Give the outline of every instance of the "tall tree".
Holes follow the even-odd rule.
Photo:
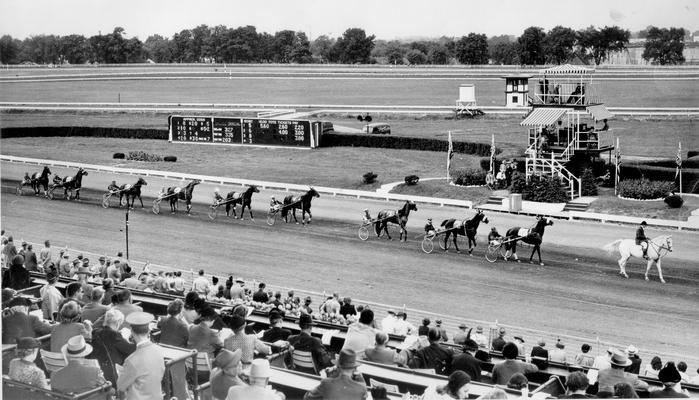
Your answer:
[[[546,60],[543,45],[546,35],[542,28],[538,27],[528,27],[518,39],[519,55],[520,63],[524,65],[537,65],[544,64]]]
[[[489,59],[487,39],[486,35],[482,34],[471,33],[467,36],[461,37],[456,43],[456,57],[462,64],[472,64],[476,65],[487,64]]]
[[[571,59],[574,54],[574,47],[576,43],[576,32],[570,28],[560,26],[556,26],[547,33],[544,39],[543,46],[544,52],[546,56],[546,63],[562,64]]]
[[[685,32],[684,28],[659,28],[652,26],[648,31],[647,38],[642,56],[645,60],[650,61],[655,64],[666,65],[675,65],[684,63],[685,59],[683,55]]]
[[[17,39],[12,38],[12,36],[8,35],[3,35],[0,39],[0,63],[5,64],[17,64],[19,61],[19,57],[21,49],[21,42]]]
[[[352,64],[357,63],[369,63],[371,52],[374,46],[375,35],[367,36],[364,30],[360,28],[350,28],[345,31],[342,37],[338,38],[331,53],[342,63]]]
[[[423,52],[418,49],[412,49],[406,54],[406,58],[409,64],[414,65],[421,65],[426,63],[427,61],[427,56]]]
[[[600,30],[592,26],[577,32],[577,40],[578,54],[585,59],[592,59],[597,66],[607,58],[610,53],[624,50],[629,41],[630,36],[630,32],[615,26],[610,27],[606,26]]]
[[[432,47],[427,55],[428,61],[430,64],[439,65],[445,65],[449,63],[449,52],[446,46],[438,43],[437,43]]]
[[[520,64],[519,55],[519,47],[518,43],[508,42],[499,42],[489,47],[489,54],[491,59],[494,64],[507,65],[516,65]]]
[[[90,53],[89,41],[84,36],[75,34],[62,37],[60,37],[59,42],[60,56],[62,60],[71,64],[83,64],[89,59]]]
[[[326,35],[321,35],[311,42],[310,48],[311,52],[314,57],[318,58],[321,63],[328,62],[330,52],[336,40],[330,38]]]
[[[145,53],[145,57],[157,63],[168,63],[172,62],[172,54],[169,40],[159,35],[150,35],[143,44],[143,48]]]
[[[295,35],[295,39],[290,57],[292,62],[299,63],[310,63],[313,61],[312,54],[310,48],[310,42],[306,34],[302,31],[298,31]]]
[[[194,53],[192,45],[193,43],[191,30],[186,29],[174,34],[171,43],[173,61],[180,63],[188,63],[196,61],[196,56]]]
[[[213,54],[210,46],[211,38],[211,30],[207,25],[203,24],[191,29],[191,41],[190,48],[192,53],[192,57],[195,62],[200,62],[206,59],[213,59]]]

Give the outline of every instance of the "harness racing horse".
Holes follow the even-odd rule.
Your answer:
[[[377,237],[381,237],[381,231],[385,232],[388,239],[392,240],[387,228],[389,222],[391,223],[399,225],[400,231],[400,241],[407,241],[408,234],[406,227],[410,211],[417,211],[417,206],[413,201],[407,200],[400,210],[381,210],[378,214],[374,226]]]
[[[241,221],[244,217],[243,213],[245,208],[247,207],[249,211],[251,220],[255,220],[254,219],[251,209],[251,200],[253,193],[259,193],[258,187],[254,185],[250,185],[244,192],[238,192],[232,191],[227,194],[226,199],[226,214],[228,217],[231,208],[235,219],[237,219],[236,208],[236,204],[241,204]]]
[[[458,223],[456,219],[448,219],[443,221],[440,226],[445,229],[444,248],[447,252],[448,239],[453,233],[453,242],[458,254],[460,251],[457,244],[457,239],[458,235],[467,236],[469,248],[469,255],[472,255],[472,251],[476,246],[476,237],[477,229],[480,223],[480,222],[489,223],[488,219],[482,211],[483,210],[478,209],[474,217],[469,220],[463,220]]]
[[[148,184],[142,177],[139,177],[138,181],[132,185],[127,184],[120,186],[119,199],[119,204],[121,204],[122,198],[126,194],[126,206],[132,209],[136,198],[138,198],[141,204],[142,208],[144,207],[141,197],[141,187]]]
[[[648,256],[645,280],[649,280],[648,274],[653,263],[655,263],[658,271],[658,275],[661,282],[665,283],[662,273],[661,265],[661,261],[664,256],[673,251],[672,246],[672,237],[669,235],[662,235],[648,241],[647,257]],[[641,246],[636,244],[635,239],[619,239],[603,247],[608,253],[612,254],[614,250],[618,250],[621,257],[618,262],[620,268],[619,275],[628,278],[625,267],[627,262],[630,257],[643,258],[643,252]]]
[[[44,196],[47,197],[48,195],[49,181],[49,176],[51,172],[48,166],[44,166],[44,167],[41,173],[35,172],[31,176],[26,172],[24,178],[20,185],[20,189],[24,186],[31,186],[36,196],[38,196],[40,192],[40,186],[44,186]]]
[[[546,226],[553,225],[553,221],[549,218],[540,216],[537,216],[537,221],[534,227],[530,229],[523,229],[519,227],[513,227],[506,232],[506,245],[507,253],[505,259],[509,258],[510,252],[516,261],[519,261],[516,251],[517,240],[534,246],[529,261],[532,262],[534,252],[538,253],[539,264],[543,266],[544,264],[541,259],[540,246],[543,240],[544,231]]]
[[[192,207],[191,203],[193,191],[195,186],[201,183],[201,180],[195,179],[191,181],[183,188],[177,187],[168,187],[162,189],[163,197],[167,197],[169,200],[170,207],[173,214],[177,212],[178,201],[182,200],[186,201],[187,210],[186,211],[189,216]]]
[[[302,224],[306,224],[305,218],[305,214],[308,213],[308,223],[310,223],[312,216],[310,211],[312,198],[315,197],[320,197],[319,193],[312,187],[309,187],[309,189],[305,194],[298,196],[289,195],[284,198],[281,213],[286,223],[289,211],[290,209],[295,221],[298,225],[298,221],[295,214],[296,209],[300,208],[302,212]]]
[[[73,177],[67,176],[62,179],[56,175],[54,178],[54,183],[48,188],[50,189],[49,193],[50,197],[53,196],[53,191],[57,188],[64,188],[64,198],[70,200],[72,196],[72,192],[75,191],[75,195],[74,199],[80,200],[80,191],[81,187],[82,177],[88,175],[88,172],[83,169],[84,168],[79,168],[75,176]]]

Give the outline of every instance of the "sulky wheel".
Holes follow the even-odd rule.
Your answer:
[[[490,244],[486,252],[485,256],[486,260],[492,263],[496,261],[497,261],[499,255],[504,247],[500,244]]]
[[[276,212],[272,212],[268,213],[266,221],[268,225],[272,226],[275,224],[276,220]]]
[[[428,254],[432,252],[434,248],[433,237],[429,236],[427,236],[422,240],[421,247],[422,251]]]
[[[212,220],[216,219],[219,210],[219,206],[218,204],[214,204],[210,206],[208,214],[209,219]]]
[[[128,197],[129,196],[125,195],[120,199],[120,206],[122,206],[123,207],[128,205]],[[134,200],[135,202],[135,199]]]
[[[359,238],[363,241],[365,241],[367,240],[369,236],[369,232],[366,226],[367,225],[362,225],[358,230],[358,234]]]
[[[158,198],[153,201],[153,203],[152,210],[154,214],[159,214],[160,212],[160,204],[162,200],[161,198]]]
[[[107,193],[103,195],[102,200],[102,207],[105,208],[109,208],[110,205],[109,200],[111,196],[111,193]]]

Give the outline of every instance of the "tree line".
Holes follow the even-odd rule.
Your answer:
[[[130,63],[142,63],[150,60],[157,63],[280,63],[406,64],[415,65],[427,64],[442,65],[456,63],[471,65],[499,64],[504,65],[528,65],[561,64],[577,59],[587,63],[601,64],[612,52],[624,51],[629,43],[630,32],[617,26],[598,28],[592,26],[577,31],[563,26],[556,26],[547,32],[539,27],[529,27],[517,38],[505,35],[489,37],[483,34],[473,33],[457,38],[443,36],[439,39],[407,42],[378,40],[359,28],[349,28],[339,37],[333,38],[323,35],[312,41],[301,31],[283,30],[272,34],[258,31],[253,25],[231,28],[221,25],[212,27],[201,25],[191,29],[185,29],[168,38],[157,34],[150,36],[143,42],[136,37],[127,39],[123,27],[117,27],[110,33],[86,37],[82,35],[39,35],[20,40],[7,35],[0,37],[0,64],[35,63],[39,64]],[[643,58],[654,64],[680,64],[684,62],[685,29],[681,28],[659,28],[651,26],[642,32],[646,40]]]

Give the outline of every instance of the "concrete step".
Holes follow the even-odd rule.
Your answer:
[[[585,203],[567,202],[563,210],[564,211],[576,211],[583,212],[587,210],[589,206],[589,204]]]
[[[506,197],[500,196],[493,196],[491,195],[488,200],[486,204],[497,205],[499,206],[502,205],[502,200]]]

